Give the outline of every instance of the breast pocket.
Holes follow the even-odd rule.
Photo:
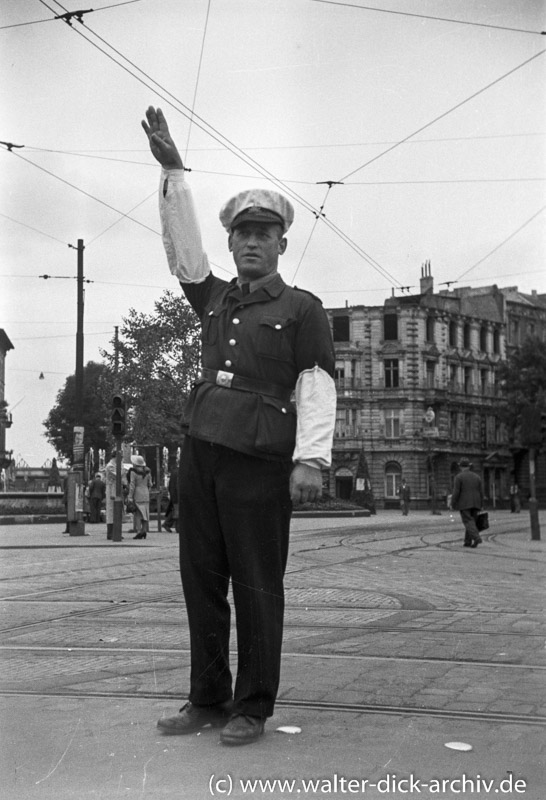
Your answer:
[[[258,355],[273,359],[287,361],[293,357],[293,341],[295,329],[295,319],[277,316],[265,316],[260,319],[256,345]]]
[[[215,345],[218,339],[219,321],[219,314],[213,309],[206,312],[202,322],[202,341],[204,345]]]

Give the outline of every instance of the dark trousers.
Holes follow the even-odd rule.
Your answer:
[[[277,462],[253,457],[187,436],[182,449],[179,473],[179,508],[180,568],[190,630],[191,660],[190,701],[198,706],[224,702],[233,696],[234,711],[260,717],[272,716],[279,683],[284,609],[284,592],[283,581],[288,551],[291,504],[289,493],[290,462]],[[230,606],[227,598],[230,580],[236,619],[238,662],[234,692],[229,662]]]
[[[460,509],[460,516],[465,528],[465,543],[469,544],[474,540],[479,538],[479,533],[477,527],[476,520],[479,510],[478,508]]]
[[[102,498],[97,498],[91,497],[89,501],[90,511],[90,523],[101,523],[101,514]]]

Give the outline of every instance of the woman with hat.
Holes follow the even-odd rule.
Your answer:
[[[131,459],[133,466],[131,472],[128,502],[133,503],[135,507],[135,528],[137,532],[133,539],[146,539],[149,526],[150,510],[149,511],[150,495],[150,490],[152,483],[150,470],[146,465],[144,458],[139,455],[133,455]]]

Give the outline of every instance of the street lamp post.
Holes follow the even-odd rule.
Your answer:
[[[431,497],[431,515],[440,515],[441,512],[438,511],[436,505],[436,484],[435,477],[434,458],[432,448],[432,438],[438,436],[438,429],[434,427],[435,413],[433,409],[429,406],[424,415],[424,419],[427,427],[423,428],[423,434],[427,439],[427,460],[429,480],[429,486]]]

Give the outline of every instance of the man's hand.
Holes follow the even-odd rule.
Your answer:
[[[320,469],[303,464],[297,463],[292,472],[290,478],[290,493],[292,501],[295,505],[307,502],[313,502],[322,496],[322,478]]]
[[[148,137],[150,148],[152,153],[158,162],[166,169],[183,169],[183,163],[181,157],[173,140],[170,135],[166,120],[161,109],[150,106],[146,112],[147,123],[143,120],[141,124]]]

